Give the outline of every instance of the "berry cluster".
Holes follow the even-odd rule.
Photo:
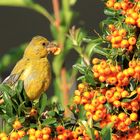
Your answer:
[[[4,132],[0,133],[0,140],[18,140],[22,138],[27,135],[28,135],[29,138],[27,139],[32,140],[69,140],[67,139],[72,140],[78,140],[82,139],[86,140],[90,140],[89,136],[86,133],[85,128],[84,130],[83,126],[78,126],[73,130],[67,129],[61,125],[59,125],[55,128],[47,127],[45,127],[41,129],[37,129],[37,130],[33,128],[31,128],[26,131],[23,130],[25,129],[17,130],[16,130],[10,133],[10,135],[8,135],[5,133]],[[96,136],[99,133],[95,131]]]
[[[132,51],[134,47],[134,46],[136,43],[136,38],[135,36],[127,37],[127,33],[126,29],[116,29],[116,28],[113,24],[109,24],[108,26],[110,34],[105,38],[110,42],[111,42],[112,49],[113,48],[120,48],[125,49],[129,51]]]
[[[74,94],[75,94],[74,98],[74,102],[76,106],[82,105],[83,106],[85,111],[86,111],[86,116],[87,120],[93,119],[92,120],[95,122],[99,123],[101,125],[98,127],[103,128],[109,124],[112,123],[113,125],[112,127],[115,132],[117,131],[126,132],[131,129],[131,125],[136,124],[138,120],[138,113],[140,105],[140,87],[137,87],[137,89],[131,92],[129,92],[122,87],[116,86],[109,88],[104,88],[94,89],[85,83],[80,83],[77,90],[75,90]],[[129,100],[129,97],[133,96],[134,94],[135,96],[136,97],[132,100]],[[126,102],[127,98],[129,101],[130,102]],[[107,107],[108,105],[109,107],[109,108]]]
[[[101,60],[97,58],[94,58],[92,61],[92,62],[94,65],[92,69],[94,77],[99,79],[100,82],[106,82],[107,84],[119,86],[127,86],[130,82],[130,80],[135,79],[136,81],[140,81],[140,61],[138,60],[131,60],[129,63],[129,67],[123,70],[121,68],[119,65],[115,65],[115,66],[111,63],[113,62],[108,62],[105,60]]]
[[[139,15],[140,7],[139,0],[135,0],[135,2],[133,2],[129,0],[123,0],[119,1],[115,0],[109,0],[106,2],[106,6],[109,8],[113,9],[117,11],[119,10],[120,11],[123,16],[124,14],[125,19],[125,23],[127,24],[136,25],[138,27],[140,27],[140,13]]]

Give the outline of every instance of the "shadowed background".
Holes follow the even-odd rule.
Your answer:
[[[31,38],[36,35],[41,35],[47,37],[50,41],[52,37],[50,33],[49,25],[49,21],[41,15],[38,13],[32,10],[24,8],[3,7],[0,7],[0,53],[0,57],[5,53],[9,51],[12,48],[17,47],[21,44],[25,42],[30,41]],[[82,0],[77,2],[73,9],[74,10],[78,12],[77,16],[74,22],[73,21],[73,25],[76,25],[77,27],[81,27],[87,30],[91,35],[94,34],[93,29],[95,29],[99,32],[99,27],[98,23],[103,19],[104,19],[103,14],[103,4],[101,1],[95,0],[88,0],[84,1]],[[52,8],[52,4],[51,0],[38,0],[38,4],[39,3],[48,9],[51,13],[53,12]],[[4,74],[4,78],[5,76],[7,74]],[[46,28],[47,26],[48,24],[48,28]]]

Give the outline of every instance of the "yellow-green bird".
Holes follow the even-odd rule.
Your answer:
[[[38,98],[39,98],[40,95],[47,90],[50,84],[51,80],[51,71],[50,64],[47,58],[48,54],[51,53],[56,54],[54,55],[59,54],[60,50],[54,43],[50,42],[45,38],[41,36],[34,36],[31,41],[26,48],[24,52],[23,58],[19,61],[17,63],[13,69],[11,73],[3,82],[3,83],[11,85],[14,85],[18,80],[22,80],[24,84],[24,88],[26,92],[26,93],[30,100],[34,100]]]

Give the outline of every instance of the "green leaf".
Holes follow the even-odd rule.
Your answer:
[[[6,94],[11,96],[14,92],[13,91],[9,86],[4,84],[0,84],[0,90],[3,94],[6,93]]]
[[[113,109],[112,110],[112,105],[110,103],[106,103],[105,106],[108,112],[108,113],[112,113]]]
[[[64,111],[64,107],[60,104],[57,105],[58,112],[59,114],[63,114],[65,110]]]
[[[48,115],[52,117],[53,117],[57,114],[56,113],[55,111],[51,111],[47,112]]]
[[[107,8],[104,9],[104,14],[108,16],[115,16],[116,14],[116,12],[114,10]]]
[[[122,99],[121,102],[130,102],[136,99],[137,97],[137,93],[132,96],[131,97]]]
[[[6,113],[9,117],[13,117],[14,116],[13,111],[13,109],[12,104],[8,103],[7,102],[5,106],[7,107],[5,108],[6,110],[5,109]]]
[[[95,140],[95,137],[93,131],[94,133],[94,129],[92,128],[90,128],[90,127],[87,122],[88,121],[83,120],[81,121],[82,125],[84,125],[85,128],[87,133],[91,139],[91,140]]]
[[[52,125],[56,123],[57,122],[56,118],[47,118],[46,120],[45,118],[45,122],[44,120],[42,124],[45,125]]]
[[[112,132],[111,127],[112,124],[110,124],[108,125],[101,130],[101,134],[102,140],[111,140],[111,130]]]
[[[23,81],[19,80],[17,84],[16,89],[18,93],[22,93],[21,92],[23,89]]]
[[[46,93],[43,93],[40,98],[39,101],[39,114],[41,115],[45,109],[47,104],[47,97]]]
[[[5,129],[4,132],[6,132],[8,134],[12,131],[13,127],[12,128],[12,124],[8,123],[5,121],[4,128]]]
[[[134,91],[136,88],[136,81],[132,80],[130,80],[130,91]]]
[[[108,52],[102,47],[99,46],[102,44],[103,44],[103,40],[101,38],[97,38],[99,39],[96,39],[90,42],[85,51],[87,55],[88,58],[92,58],[90,57],[95,53],[102,55],[107,57],[108,56]]]
[[[16,117],[14,116],[10,118],[7,120],[7,123],[13,124],[14,120],[15,122]]]
[[[86,82],[93,86],[96,86],[96,82],[94,80],[92,71],[89,69],[87,69],[85,75]]]
[[[20,140],[29,140],[29,135],[25,135],[24,137],[20,138]]]
[[[25,101],[21,103],[18,107],[18,112],[17,110],[18,116],[20,116],[22,111],[25,110]]]
[[[80,64],[76,64],[72,66],[74,67],[73,68],[77,70],[82,74],[85,74],[85,69],[86,67]]]
[[[22,123],[26,122],[25,121],[25,117],[18,117],[18,120]]]

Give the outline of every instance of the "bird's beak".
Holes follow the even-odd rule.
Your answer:
[[[55,55],[58,55],[61,51],[60,47],[58,47],[55,43],[51,42],[50,42],[47,47],[47,51],[50,52]]]

